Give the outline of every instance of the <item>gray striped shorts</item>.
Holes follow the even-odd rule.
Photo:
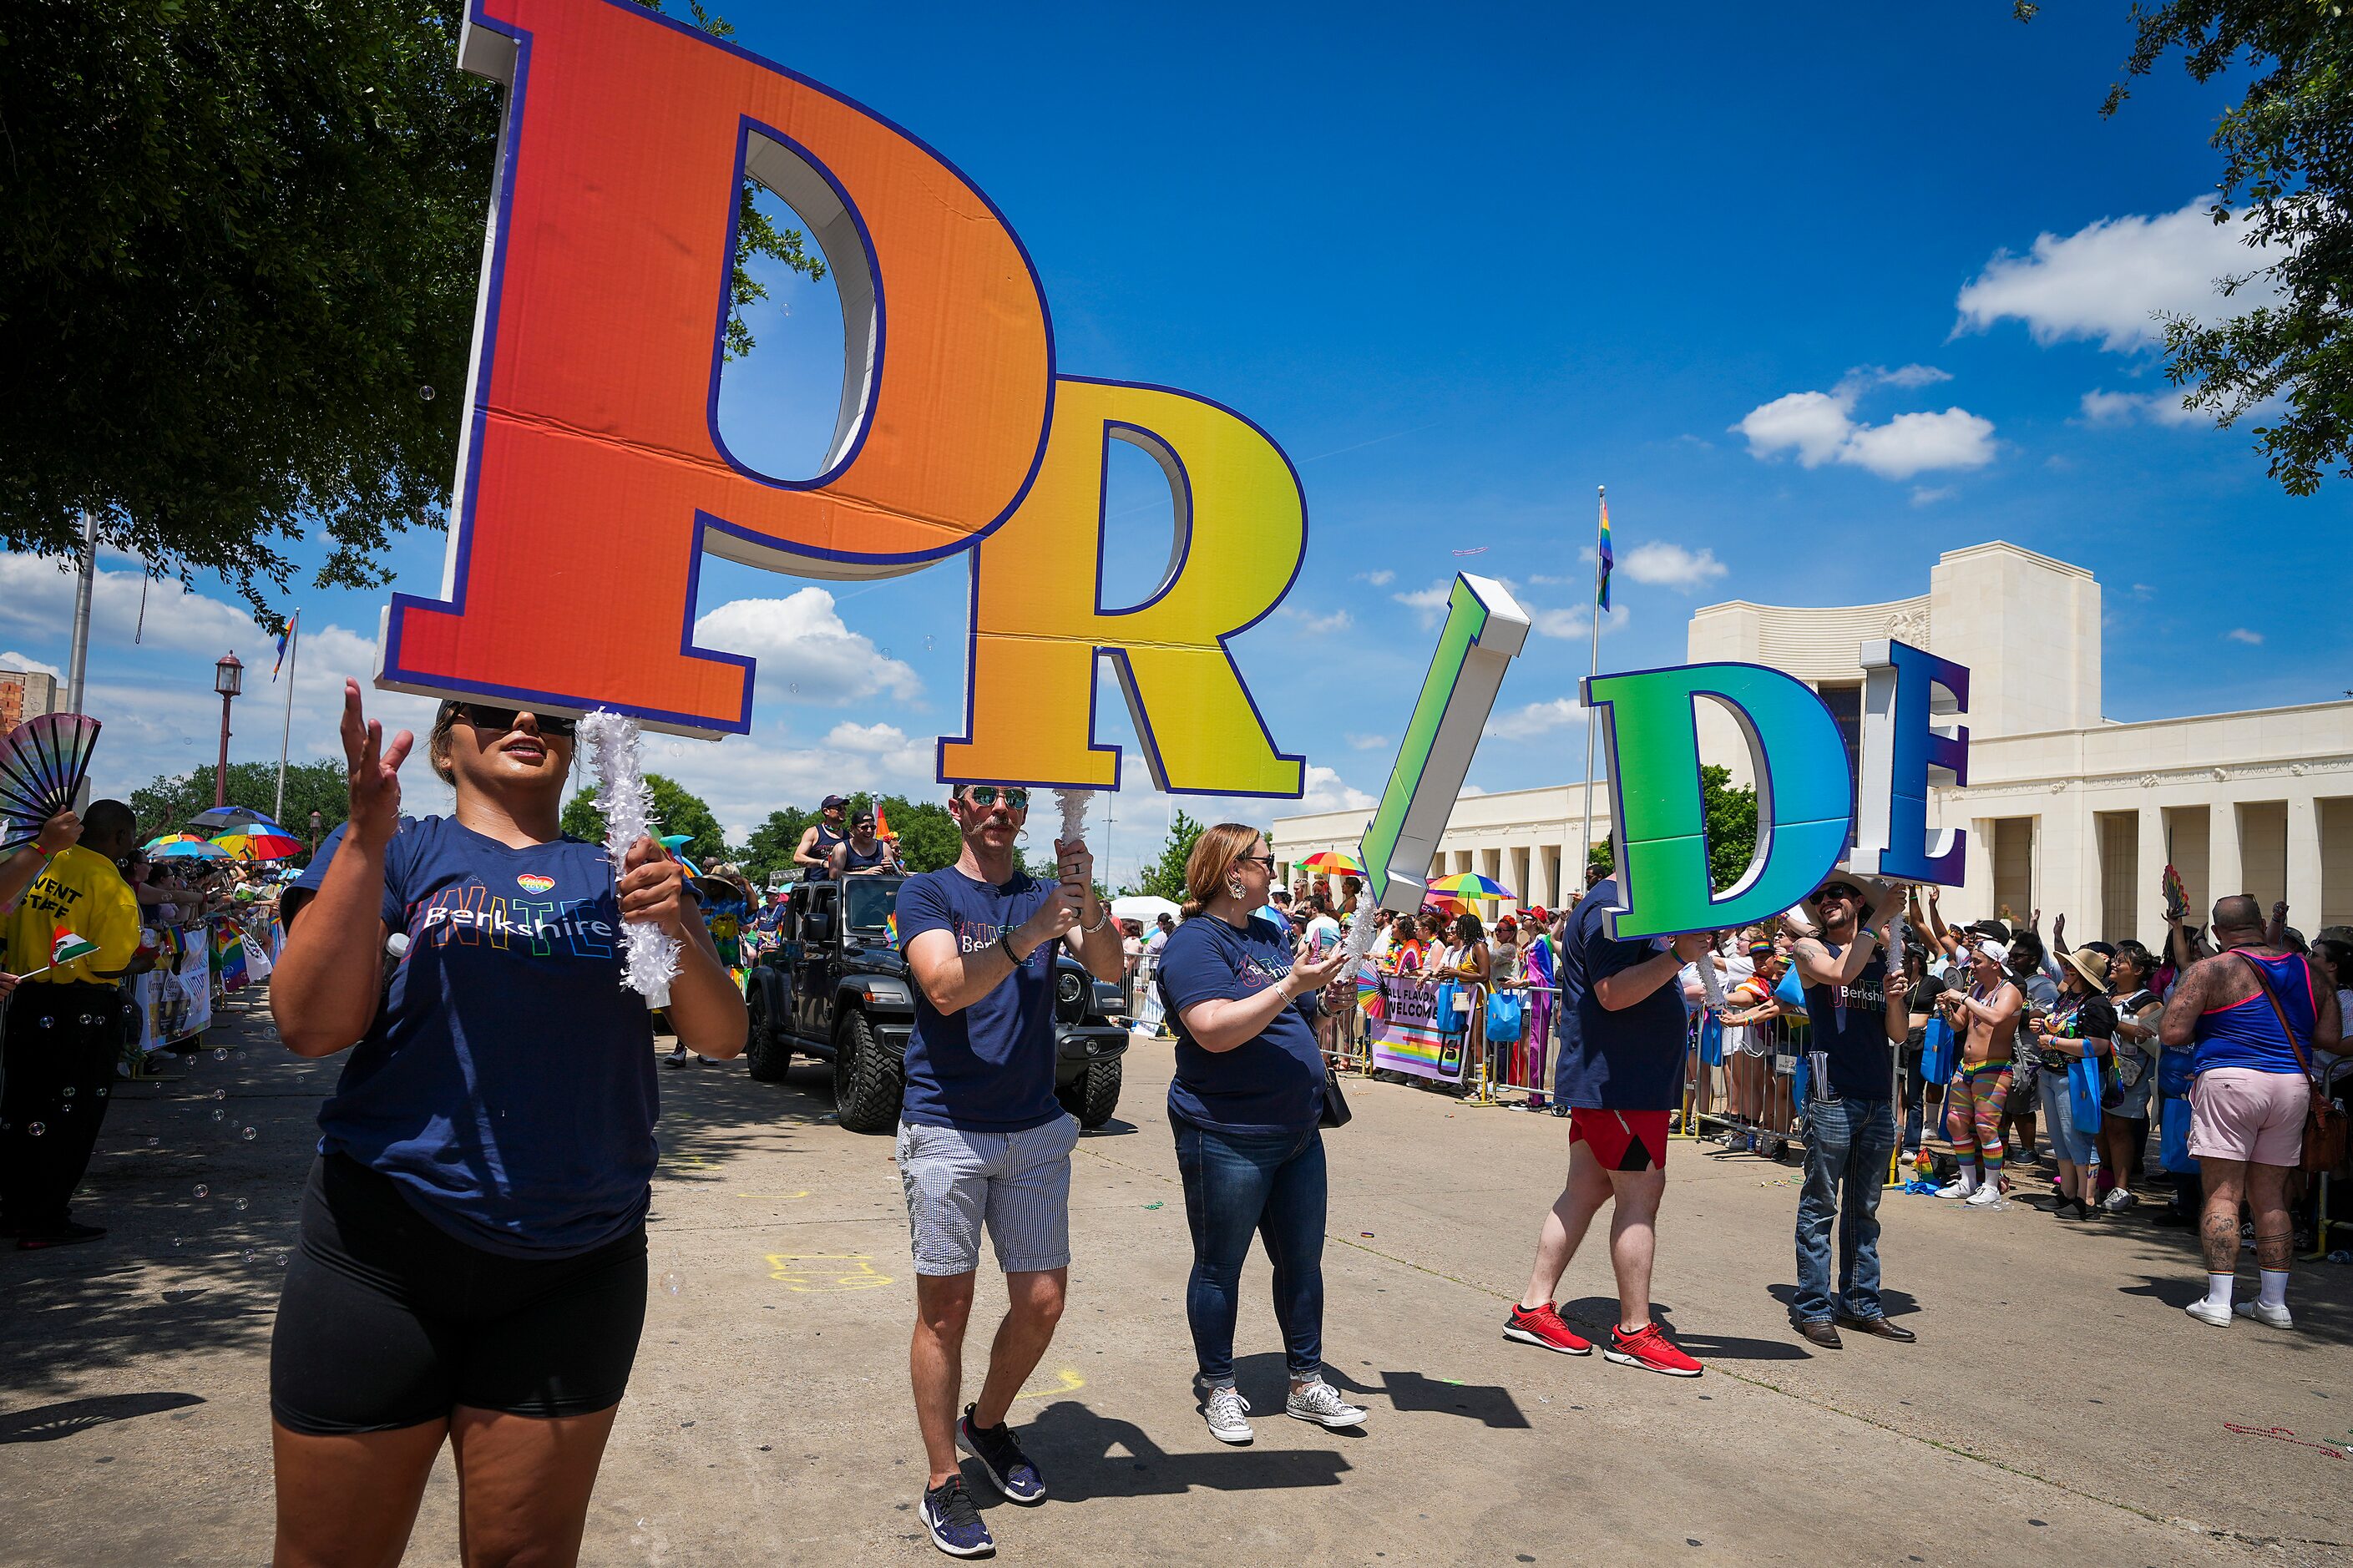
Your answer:
[[[1071,1159],[1081,1128],[1068,1114],[1037,1127],[1006,1134],[901,1122],[895,1149],[906,1198],[915,1268],[919,1275],[951,1276],[976,1271],[984,1225],[994,1246],[999,1268],[1007,1273],[1050,1270],[1068,1267]]]

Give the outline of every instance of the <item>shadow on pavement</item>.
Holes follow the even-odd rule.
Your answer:
[[[1054,1403],[1020,1430],[1023,1447],[1037,1458],[1057,1501],[1081,1501],[1094,1498],[1179,1495],[1194,1489],[1244,1491],[1335,1486],[1351,1467],[1345,1456],[1333,1450],[1226,1449],[1198,1453],[1169,1453],[1133,1423],[1102,1416],[1076,1400]],[[976,1501],[985,1509],[1003,1501],[985,1481],[967,1476]],[[1278,1397],[1275,1419],[1282,1421]]]
[[[1525,1429],[1531,1425],[1507,1389],[1499,1386],[1465,1384],[1432,1378],[1418,1371],[1383,1370],[1378,1384],[1361,1383],[1328,1367],[1326,1377],[1335,1387],[1353,1394],[1384,1398],[1395,1411],[1461,1415],[1493,1429]],[[1273,1365],[1269,1395],[1278,1411],[1288,1389],[1281,1357],[1269,1357]],[[1254,1391],[1256,1384],[1237,1367],[1237,1382],[1256,1407],[1262,1408]]]
[[[1788,1361],[1810,1359],[1810,1352],[1798,1343],[1684,1331],[1672,1321],[1672,1308],[1653,1301],[1651,1315],[1687,1353],[1701,1360]],[[1618,1300],[1596,1296],[1560,1304],[1560,1314],[1597,1344],[1602,1342],[1618,1321]]]
[[[0,1445],[52,1441],[86,1429],[147,1415],[204,1404],[202,1397],[189,1393],[161,1391],[74,1399],[23,1410],[0,1413]]]

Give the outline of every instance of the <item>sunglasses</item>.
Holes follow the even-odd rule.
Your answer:
[[[1271,875],[1274,868],[1276,862],[1271,854],[1262,855],[1246,855],[1236,856],[1236,863],[1250,863],[1263,865]],[[1291,896],[1287,889],[1276,889],[1274,896],[1287,898]]]
[[[966,789],[965,797],[971,804],[991,808],[999,805],[1013,812],[1026,812],[1030,795],[1027,789],[1018,787],[974,786]]]
[[[553,738],[573,739],[576,729],[576,720],[528,710],[471,703],[461,703],[457,706],[457,715],[477,730],[502,733],[514,730],[520,711],[533,711],[538,733]]]
[[[1853,901],[1860,901],[1862,896],[1859,890],[1844,885],[1831,885],[1817,890],[1807,901],[1817,906],[1828,900],[1835,898]]]

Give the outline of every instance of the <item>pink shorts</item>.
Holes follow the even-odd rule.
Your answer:
[[[2188,1138],[2189,1154],[2293,1168],[2300,1163],[2302,1132],[2310,1103],[2309,1081],[2301,1074],[2272,1072],[2239,1067],[2209,1069],[2196,1077],[2191,1096],[2192,1118]]]

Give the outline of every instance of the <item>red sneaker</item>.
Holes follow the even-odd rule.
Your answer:
[[[1567,1325],[1553,1304],[1546,1303],[1533,1310],[1514,1306],[1504,1331],[1504,1338],[1566,1354],[1581,1356],[1590,1354],[1593,1346]]]
[[[1614,1326],[1603,1354],[1610,1362],[1643,1368],[1672,1376],[1694,1377],[1701,1375],[1704,1367],[1668,1341],[1662,1330],[1654,1323],[1647,1323],[1630,1335]]]

